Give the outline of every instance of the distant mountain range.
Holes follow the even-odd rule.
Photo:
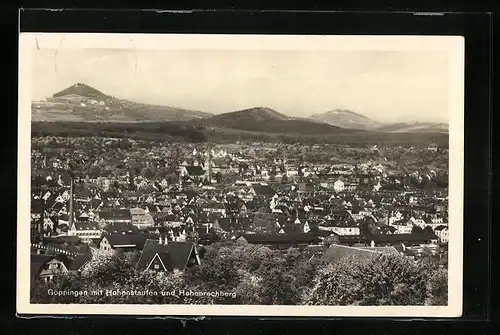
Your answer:
[[[449,133],[449,125],[446,123],[419,122],[414,122],[412,123],[398,123],[383,125],[375,130],[381,132],[406,133],[412,132],[427,133]]]
[[[444,123],[424,122],[414,122],[386,123],[382,123],[369,118],[361,114],[348,110],[336,109],[320,114],[314,114],[309,117],[309,119],[348,129],[360,129],[381,132],[406,132],[410,133],[415,132],[421,132],[426,133],[430,132],[441,133],[448,133],[448,124]]]
[[[32,102],[32,121],[77,121],[94,122],[98,121],[103,122],[133,122],[156,121],[180,121],[208,117],[212,115],[204,112],[184,109],[175,107],[140,103],[117,98],[106,94],[85,84],[78,83],[55,94],[50,98]]]
[[[350,133],[360,130],[347,129],[306,119],[289,117],[274,110],[266,107],[255,107],[248,109],[242,110],[216,115],[206,118],[188,121],[199,126],[222,128],[265,133],[294,134],[308,135]]]
[[[448,125],[444,123],[436,123],[426,122],[385,124],[369,118],[361,114],[348,110],[336,109],[320,114],[314,114],[307,118],[297,118],[287,116],[267,107],[257,107],[215,115],[201,111],[191,110],[168,106],[140,103],[113,97],[83,83],[78,83],[55,94],[49,98],[32,102],[32,121],[115,122],[179,122],[184,125],[189,125],[229,130],[277,134],[323,135],[352,133],[368,131],[372,132],[395,133],[448,133]]]

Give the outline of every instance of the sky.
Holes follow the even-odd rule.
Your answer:
[[[34,51],[32,99],[36,100],[50,96],[76,83],[84,83],[110,95],[138,102],[166,105],[218,114],[264,105],[288,116],[305,117],[335,109],[348,109],[381,122],[448,122],[449,92],[449,62],[448,53],[441,51],[405,51],[273,50],[187,50],[83,49],[42,49]]]

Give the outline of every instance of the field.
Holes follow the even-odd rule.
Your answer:
[[[314,135],[310,134],[272,133],[239,130],[217,127],[205,127],[189,125],[178,122],[149,122],[133,123],[85,122],[41,122],[33,121],[31,131],[33,136],[94,136],[143,139],[148,140],[168,140],[173,138],[185,140],[191,142],[202,142],[211,141],[222,144],[234,143],[238,141],[251,141],[297,143],[309,144],[320,143],[360,145],[378,145],[415,146],[423,147],[433,143],[444,148],[448,147],[448,134],[438,133],[399,133],[355,132]]]

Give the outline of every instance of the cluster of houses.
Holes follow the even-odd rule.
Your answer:
[[[375,165],[360,171],[341,165],[330,165],[323,167],[285,166],[285,160],[276,159],[271,168],[263,166],[242,155],[237,156],[220,149],[198,153],[196,149],[179,164],[175,181],[149,180],[143,177],[134,179],[128,174],[116,180],[74,179],[61,173],[46,178],[46,185],[33,191],[31,209],[32,257],[31,262],[32,280],[50,280],[56,273],[81,270],[92,258],[93,249],[103,252],[141,252],[137,266],[141,270],[169,271],[173,269],[183,269],[201,263],[200,246],[224,240],[231,240],[239,244],[258,244],[280,249],[329,246],[327,254],[349,250],[364,253],[395,253],[416,257],[431,256],[440,257],[447,251],[448,235],[447,196],[439,194],[430,196],[422,191],[398,187],[388,188],[382,186],[383,167]],[[230,183],[220,182],[215,176],[225,173],[232,168],[240,179]],[[124,188],[132,183],[136,186],[134,190]],[[117,183],[124,186],[117,189],[110,186]],[[283,175],[291,178],[284,182]]]

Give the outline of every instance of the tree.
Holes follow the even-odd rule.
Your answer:
[[[126,282],[129,273],[133,272],[135,270],[133,264],[125,257],[114,254],[96,253],[92,259],[82,272],[82,280],[96,284],[96,287],[104,287],[111,283],[118,283],[118,284]]]
[[[260,290],[259,294],[261,303],[267,305],[293,305],[299,302],[299,292],[294,283],[294,279],[291,274],[287,271],[286,260],[281,257],[273,257],[264,261],[258,271],[258,273],[261,279],[260,284]]]
[[[428,282],[427,280],[427,295],[426,304],[436,306],[448,306],[448,273],[447,269],[438,268],[436,269],[431,269]]]
[[[203,288],[207,290],[211,290],[232,291],[238,284],[238,273],[235,264],[236,261],[230,248],[226,247],[212,247],[206,246],[207,250],[203,262],[196,271],[192,271],[187,279],[187,283],[194,284],[203,283]]]
[[[302,259],[297,262],[291,269],[291,274],[294,279],[295,287],[297,287],[299,291],[300,300],[303,301],[304,297],[312,290],[314,283],[314,279],[320,269],[326,266],[324,259],[313,257],[310,259]]]
[[[296,249],[290,249],[286,252],[279,251],[256,245],[238,245],[227,241],[206,246],[202,264],[183,271],[164,272],[140,271],[135,268],[135,255],[115,255],[98,252],[81,273],[70,273],[63,275],[48,283],[37,283],[32,290],[32,302],[47,303],[170,304],[253,304],[286,305],[306,304],[315,305],[441,305],[447,305],[447,271],[439,266],[438,261],[429,259],[417,263],[404,257],[386,255],[372,259],[346,258],[326,265],[323,259],[308,256]],[[182,290],[200,292],[226,292],[236,295],[224,296],[184,296],[177,294]],[[87,292],[83,295],[48,295],[48,290]],[[99,289],[105,292],[140,292],[137,294],[89,294]]]
[[[32,303],[53,304],[51,303],[78,303],[81,299],[80,297],[73,295],[58,295],[50,294],[51,290],[64,292],[66,291],[79,292],[83,292],[84,289],[83,284],[78,275],[73,273],[54,277],[52,281],[48,282],[40,281],[34,283],[32,290],[30,299]]]
[[[306,304],[321,305],[371,305],[375,306],[386,305],[422,305],[426,302],[427,294],[427,273],[423,267],[404,257],[384,255],[378,258],[360,260],[356,258],[347,257],[335,262],[320,270],[314,281],[314,287],[305,299]]]

